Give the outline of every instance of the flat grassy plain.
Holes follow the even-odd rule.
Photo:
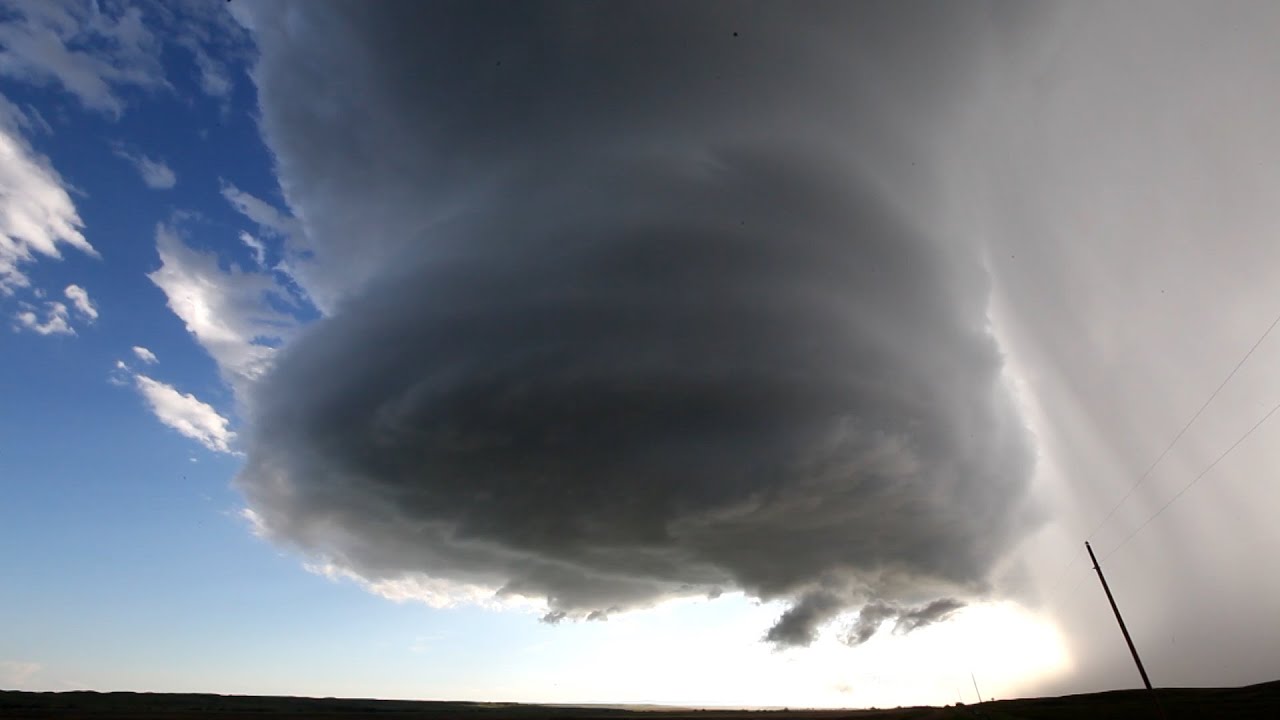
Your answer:
[[[1062,720],[1081,718],[1140,720],[1161,718],[1147,691],[1128,690],[1058,697],[1005,700],[962,706],[851,710],[767,710],[747,711],[661,707],[587,707],[520,704],[213,695],[209,694],[109,693],[85,692],[44,693],[0,691],[0,719],[24,720],[73,718],[88,720],[286,720],[290,718],[317,718],[325,720],[496,720],[503,717],[515,720],[736,720],[785,718],[883,720],[928,720],[948,718],[985,718],[993,720]],[[1157,692],[1168,720],[1198,718],[1231,718],[1237,720],[1275,720],[1280,717],[1280,680],[1239,688],[1186,688],[1162,689]]]

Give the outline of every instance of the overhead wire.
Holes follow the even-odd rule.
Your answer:
[[[1094,536],[1126,501],[1139,486],[1148,479],[1154,470],[1165,458],[1208,407],[1280,322],[1280,313],[1272,322],[1220,383],[1174,436],[1165,448],[1147,468],[1137,480],[1094,528],[1087,534],[1086,539],[1092,540]]]
[[[1165,503],[1152,515],[1101,558],[1105,560],[1113,555],[1135,537],[1153,521],[1172,505],[1193,486],[1210,472],[1224,459],[1229,455],[1273,416],[1280,411],[1280,403],[1277,403],[1264,415],[1197,475]]]
[[[1106,524],[1124,504],[1138,487],[1144,483],[1178,443],[1271,333],[1280,323],[1280,314],[1278,314],[1220,383],[1182,426],[1165,447],[1124,494],[1086,536],[1086,540],[1091,540]],[[1061,572],[1065,575],[1084,554],[1083,546],[1078,546],[1076,552]],[[1114,552],[1156,517],[1153,515],[1110,553]],[[1256,425],[1246,436],[1256,430]],[[1061,584],[1061,578],[1054,588]],[[1192,483],[1199,479],[1199,475]],[[1206,471],[1212,468],[1212,464]]]

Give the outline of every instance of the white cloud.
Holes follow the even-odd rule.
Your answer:
[[[256,264],[260,267],[265,267],[265,253],[266,249],[263,242],[247,232],[242,231],[239,236],[242,243],[252,251]]]
[[[5,660],[0,662],[0,685],[7,689],[15,689],[20,690],[27,689],[28,683],[44,669],[41,663],[21,661]]]
[[[221,415],[210,405],[189,394],[180,392],[170,385],[163,383],[141,374],[135,374],[134,379],[137,388],[149,405],[151,410],[160,421],[185,436],[199,442],[211,451],[232,454],[231,444],[237,435],[229,429],[229,420]]]
[[[131,384],[132,371],[126,363],[122,360],[116,360],[111,371],[108,375],[108,380],[109,384],[119,387],[124,387]]]
[[[334,582],[347,581],[355,583],[366,591],[397,603],[420,602],[437,610],[462,605],[474,605],[491,609],[543,609],[545,605],[537,600],[516,594],[499,594],[496,588],[482,585],[431,577],[422,573],[405,574],[392,578],[368,579],[349,569],[330,561],[304,563],[304,569]],[[253,534],[266,539],[269,535],[260,516],[247,508],[240,514],[250,523]]]
[[[185,324],[187,329],[218,364],[224,376],[234,386],[259,376],[268,368],[275,351],[274,347],[291,335],[297,324],[293,317],[272,307],[270,298],[287,305],[287,294],[269,275],[242,271],[233,264],[227,271],[221,268],[216,255],[192,250],[180,239],[174,229],[162,224],[157,228],[156,239],[162,266],[148,276],[166,295],[169,307]]]
[[[239,510],[239,515],[247,524],[250,532],[256,537],[264,539],[268,537],[266,526],[260,515],[251,508],[246,507]]]
[[[198,45],[192,45],[193,56],[200,73],[200,82],[201,88],[206,94],[214,97],[225,98],[230,94],[232,87],[232,82],[224,65],[211,57]]]
[[[147,364],[155,364],[159,361],[154,353],[146,347],[140,346],[133,346],[132,349],[133,353],[142,361]]]
[[[252,221],[263,231],[282,237],[289,237],[298,231],[299,225],[297,220],[288,216],[272,205],[249,193],[242,191],[230,184],[225,184],[222,188],[222,194],[235,209]]]
[[[24,109],[29,128],[35,132],[46,135],[52,135],[54,131],[52,127],[36,107],[28,103],[24,105]]]
[[[44,303],[43,321],[33,305],[23,303],[24,309],[14,316],[20,329],[25,329],[43,335],[72,335],[76,334],[70,324],[66,305],[60,302],[48,301]]]
[[[260,236],[279,238],[283,240],[280,261],[272,268],[287,276],[296,290],[298,297],[328,315],[336,303],[336,294],[326,282],[318,281],[315,275],[314,251],[299,219],[287,214],[271,204],[228,183],[223,183],[222,194],[234,208],[257,226],[260,238],[243,232],[240,237],[241,241],[252,250],[259,265],[265,267],[265,244]]]
[[[189,52],[198,71],[199,86],[205,94],[222,102],[224,112],[235,84],[231,67],[242,61],[251,61],[252,55],[248,32],[245,27],[233,19],[234,4],[215,0],[211,2],[182,4],[182,12],[172,14],[172,22],[166,23],[166,37]]]
[[[9,4],[13,11],[12,17],[0,25],[0,74],[35,84],[57,84],[77,98],[85,107],[119,117],[125,105],[116,90],[124,86],[151,87],[163,85],[163,73],[159,58],[159,42],[143,24],[141,9],[132,6],[114,18],[96,3],[71,0],[15,0]]]
[[[27,125],[26,117],[14,106],[0,96],[0,294],[11,294],[15,288],[30,286],[30,280],[20,267],[42,256],[57,259],[62,257],[60,246],[67,245],[95,257],[97,253],[81,232],[83,225],[64,182],[45,157],[35,152],[21,135],[21,128]]]
[[[66,287],[64,291],[65,296],[72,302],[77,311],[90,321],[96,320],[99,316],[99,312],[85,289],[75,284],[71,284]]]
[[[118,148],[115,154],[131,163],[139,173],[145,185],[153,189],[171,189],[177,184],[177,177],[173,170],[162,160],[153,159],[145,155],[136,155]]]

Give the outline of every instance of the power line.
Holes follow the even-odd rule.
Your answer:
[[[1168,444],[1137,480],[1094,528],[1086,537],[1090,540],[1107,522],[1141,484],[1147,480],[1153,471],[1162,461],[1230,381],[1272,331],[1280,322],[1280,314],[1272,322],[1228,374],[1176,434]]]
[[[1130,486],[1126,492],[1087,535],[1085,539],[1092,539],[1128,499],[1139,486],[1148,479],[1153,471],[1165,458],[1253,354],[1280,322],[1279,313],[1233,368],[1174,436],[1163,450],[1147,467],[1138,479]],[[1061,572],[1063,579],[1073,565],[1084,556],[1084,548],[1078,547],[1076,552]],[[1055,590],[1062,582],[1061,578],[1054,586]]]
[[[1194,485],[1211,471],[1224,459],[1265,423],[1269,419],[1280,410],[1280,402],[1274,406],[1251,427],[1163,505],[1150,517],[1132,532],[1106,555],[1103,560],[1112,556],[1160,515]]]

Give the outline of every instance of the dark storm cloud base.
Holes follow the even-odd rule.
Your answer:
[[[868,601],[900,604],[904,632],[989,589],[993,566],[1035,521],[1024,505],[1032,462],[1027,433],[1002,381],[1002,355],[985,316],[989,289],[978,243],[925,231],[910,208],[916,187],[891,192],[888,181],[927,155],[923,140],[905,130],[944,116],[973,34],[965,13],[940,10],[955,23],[919,23],[883,4],[765,4],[527,3],[501,7],[466,3],[302,4],[255,9],[263,122],[292,203],[307,225],[317,262],[298,264],[298,277],[330,301],[333,312],[282,351],[276,370],[253,390],[249,455],[238,482],[268,535],[375,582],[416,574],[497,588],[500,594],[546,598],[550,619],[600,617],[677,597],[740,589],[752,597],[796,602],[768,638],[779,645],[808,644],[823,623]]]

